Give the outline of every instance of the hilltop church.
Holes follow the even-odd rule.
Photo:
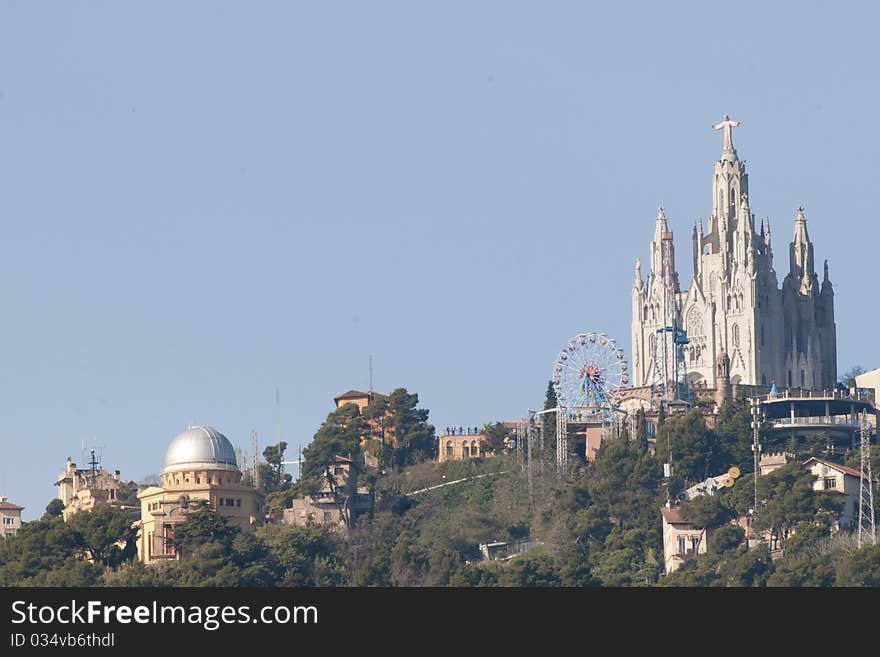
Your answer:
[[[793,239],[789,244],[788,270],[780,289],[773,263],[770,222],[762,220],[757,231],[749,202],[748,174],[732,143],[732,129],[740,125],[727,116],[713,128],[723,131],[723,149],[712,176],[712,210],[705,229],[700,218],[693,228],[693,278],[687,290],[681,291],[675,264],[673,240],[662,205],[658,211],[650,252],[650,271],[644,281],[638,260],[632,292],[632,356],[633,386],[671,385],[684,371],[691,388],[715,388],[722,383],[769,386],[774,380],[779,387],[829,389],[836,384],[836,333],[834,315],[834,294],[825,260],[821,284],[815,271],[814,253],[803,208],[797,208]],[[675,328],[680,330],[679,357],[673,362]]]

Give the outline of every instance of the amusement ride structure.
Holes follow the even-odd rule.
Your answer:
[[[615,414],[619,412],[616,401],[618,391],[629,384],[628,368],[621,349],[617,347],[615,340],[604,333],[584,332],[567,341],[554,362],[551,383],[557,399],[556,407],[530,413],[528,428],[524,428],[527,435],[528,458],[531,462],[531,453],[534,436],[539,436],[543,448],[544,418],[549,414],[555,414],[556,454],[557,471],[560,476],[566,474],[568,466],[568,442],[571,425],[590,426],[600,426],[604,431],[616,427]],[[540,418],[541,431],[537,423]]]

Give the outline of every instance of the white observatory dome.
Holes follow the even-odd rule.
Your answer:
[[[192,426],[177,436],[171,443],[166,453],[163,473],[196,470],[223,470],[238,471],[238,467],[234,448],[228,439],[221,433],[212,427],[198,426]]]

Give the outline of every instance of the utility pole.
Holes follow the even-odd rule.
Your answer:
[[[750,399],[752,419],[751,425],[753,430],[753,443],[752,447],[754,463],[754,496],[752,520],[752,526],[755,522],[758,514],[758,492],[757,483],[759,474],[761,445],[759,441],[760,413],[760,399],[756,396]]]

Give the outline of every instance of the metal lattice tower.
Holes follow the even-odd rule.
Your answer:
[[[557,452],[556,456],[557,464],[557,472],[559,476],[565,476],[567,473],[568,451],[568,434],[567,417],[566,408],[557,406],[556,410],[556,440]]]
[[[686,361],[684,357],[684,345],[688,344],[689,340],[685,331],[679,324],[678,310],[676,303],[676,286],[672,251],[673,245],[671,232],[664,232],[661,237],[662,274],[663,278],[663,325],[655,331],[653,358],[655,366],[655,379],[660,379],[658,386],[662,399],[669,401],[673,399],[689,401]]]
[[[876,545],[876,537],[874,515],[873,490],[870,459],[870,428],[864,415],[861,425],[860,454],[860,485],[859,508],[858,547],[865,545]]]

